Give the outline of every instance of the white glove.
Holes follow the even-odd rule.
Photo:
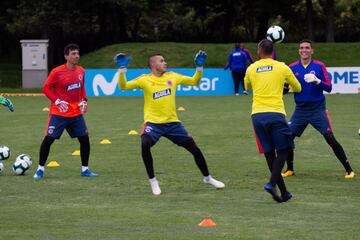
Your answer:
[[[85,100],[81,101],[78,105],[82,114],[85,114],[87,111],[87,102],[88,101]]]
[[[58,108],[60,112],[66,112],[68,111],[68,107],[69,103],[63,100],[59,99],[58,98],[55,102],[55,104]]]
[[[312,83],[319,84],[321,83],[321,80],[317,78],[314,74],[310,73],[309,74],[305,74],[304,76],[304,80],[308,83]]]

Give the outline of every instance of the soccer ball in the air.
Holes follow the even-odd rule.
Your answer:
[[[31,167],[32,163],[31,158],[29,155],[25,154],[20,154],[16,159],[15,163],[14,163],[12,168],[14,173],[17,175],[22,175]]]
[[[10,149],[6,146],[0,145],[0,160],[5,160],[9,158],[10,156]]]
[[[4,170],[4,165],[1,161],[0,163],[0,174],[2,174]]]
[[[268,30],[267,29],[266,38],[274,43],[280,43],[284,40],[285,34],[285,33],[281,27],[279,26],[271,26]]]
[[[29,166],[30,168],[32,165],[32,160],[30,156],[26,154],[20,154],[16,159],[16,161],[24,160]]]

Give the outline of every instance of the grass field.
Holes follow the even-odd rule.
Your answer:
[[[31,179],[37,165],[39,147],[43,137],[48,114],[41,109],[49,104],[45,97],[12,97],[16,110],[13,114],[2,107],[1,144],[6,145],[12,150],[12,157],[5,161],[5,171],[0,177],[0,211],[1,215],[0,238],[5,240],[32,239],[124,239],[128,240],[151,239],[200,239],[357,239],[360,233],[358,222],[360,215],[360,203],[359,178],[345,181],[343,169],[321,136],[310,126],[301,139],[296,140],[297,147],[295,164],[296,176],[286,179],[288,187],[295,197],[287,203],[276,204],[263,189],[269,175],[263,156],[257,153],[249,116],[251,102],[249,96],[230,97],[178,97],[177,104],[185,107],[186,111],[179,113],[179,117],[198,143],[207,159],[211,174],[226,184],[225,190],[216,190],[202,183],[200,174],[190,154],[163,138],[153,149],[155,168],[163,193],[159,196],[152,196],[140,155],[140,136],[127,134],[130,129],[141,130],[143,98],[111,97],[89,98],[89,112],[86,117],[91,136],[91,155],[90,168],[101,176],[92,179],[80,177],[80,158],[70,154],[79,148],[77,140],[71,140],[66,133],[53,145],[49,160],[56,160],[61,166],[56,168],[46,168],[44,179],[37,182]],[[336,137],[344,147],[355,171],[360,169],[358,128],[360,120],[358,95],[326,95]],[[29,153],[33,158],[33,167],[23,176],[13,176],[10,167],[16,156],[22,153]],[[201,228],[196,225],[207,216],[217,223],[217,227]],[[292,96],[285,96],[287,111],[290,116],[294,106]],[[113,143],[107,146],[98,143],[106,137]]]

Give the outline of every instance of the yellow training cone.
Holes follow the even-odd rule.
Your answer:
[[[76,150],[71,154],[74,156],[80,156],[80,150]]]
[[[45,107],[41,110],[44,112],[49,112],[51,110],[47,107]]]
[[[139,133],[135,130],[130,130],[128,134],[131,135],[136,135]]]
[[[185,110],[185,108],[181,106],[180,107],[179,106],[177,110],[180,112],[186,111]]]
[[[99,143],[102,144],[111,144],[111,140],[110,142],[108,139],[104,139]]]
[[[60,166],[59,163],[56,162],[56,161],[52,161],[48,163],[47,166],[48,167],[56,167]]]

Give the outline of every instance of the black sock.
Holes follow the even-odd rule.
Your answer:
[[[82,166],[86,166],[87,168],[89,161],[90,149],[90,145],[89,136],[87,135],[85,136],[78,137],[78,141],[80,142],[80,148],[81,160]]]
[[[293,149],[289,149],[288,154],[287,161],[286,159],[287,165],[287,170],[294,171],[294,151]]]
[[[281,171],[285,162],[288,150],[286,150],[278,151],[276,155],[274,150],[271,151],[264,154],[267,161],[268,166],[271,173],[270,184],[273,186],[278,185],[278,186],[282,196],[288,193],[286,186],[281,175]]]
[[[146,135],[142,135],[141,139],[142,143],[141,145],[142,149],[142,157],[149,179],[155,178],[153,165],[153,160],[151,152],[151,148],[153,144],[152,141],[151,137],[150,137]]]
[[[336,156],[343,166],[345,168],[346,172],[350,173],[352,170],[352,169],[344,151],[343,147],[338,143],[333,134],[334,133],[328,133],[330,134],[325,134],[324,137],[327,143],[329,144]]]
[[[40,147],[39,156],[39,165],[44,167],[47,160],[50,150],[50,148],[52,144],[55,140],[55,138],[47,136],[45,136],[42,143]]]
[[[195,161],[203,176],[209,176],[209,172],[206,161],[201,151],[196,144],[193,139],[191,139],[181,144],[182,148],[183,147],[190,152],[193,156]]]

